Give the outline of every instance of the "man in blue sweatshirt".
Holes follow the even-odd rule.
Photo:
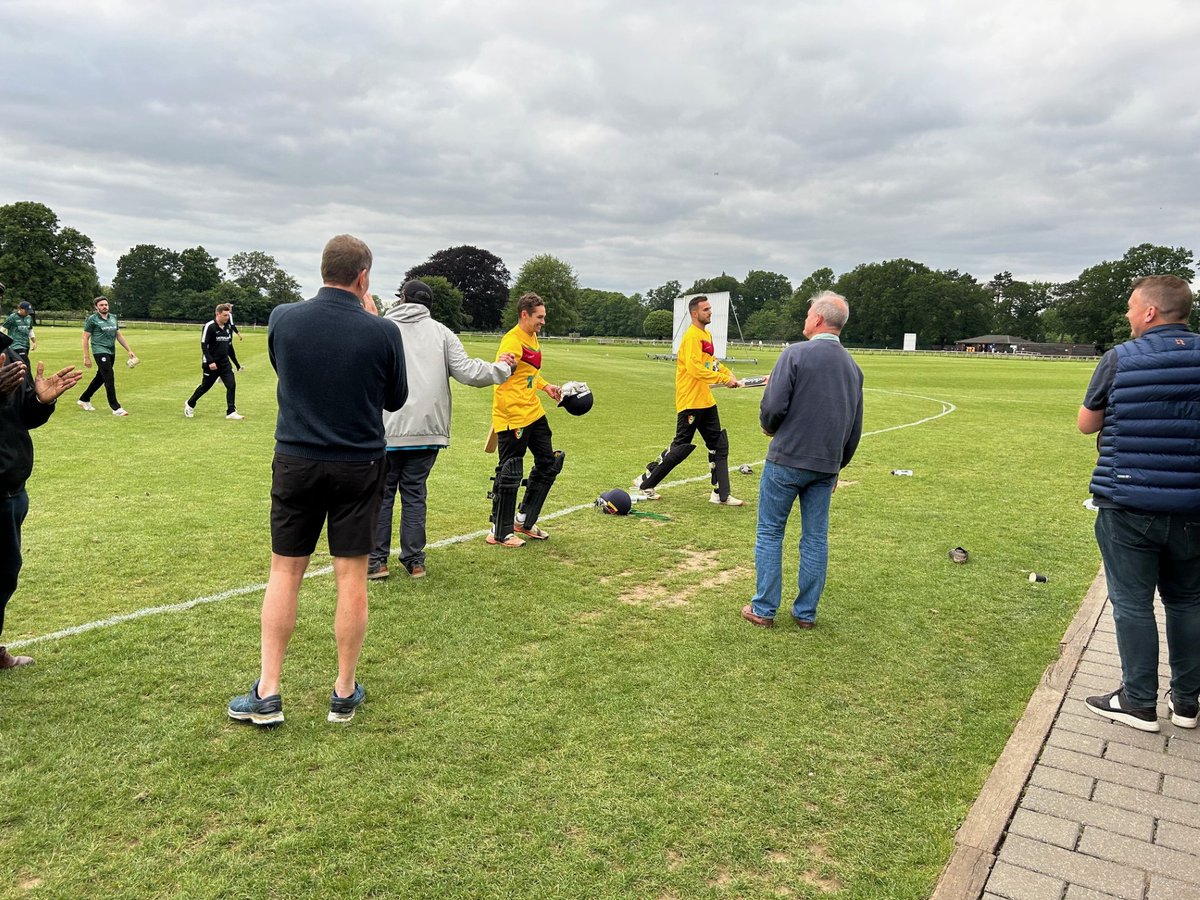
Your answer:
[[[808,341],[785,348],[772,371],[760,407],[760,423],[765,434],[772,437],[760,481],[755,556],[757,582],[755,596],[741,611],[742,617],[758,627],[772,627],[782,596],[782,542],[791,510],[798,498],[801,512],[800,557],[797,594],[790,613],[800,628],[814,627],[817,604],[824,587],[828,557],[829,508],[840,470],[851,461],[861,437],[863,409],[863,373],[840,343],[839,335],[850,314],[846,298],[827,290],[811,299],[803,333]]]
[[[354,676],[367,624],[367,570],[386,471],[383,411],[400,409],[408,395],[402,336],[397,328],[363,309],[363,297],[368,297],[372,253],[360,239],[340,234],[326,244],[320,265],[324,285],[313,300],[277,306],[268,322],[268,356],[278,375],[278,410],[271,496],[272,560],[262,611],[261,675],[249,692],[229,701],[228,716],[261,726],[284,722],[279,688],[284,656],[295,625],[299,589],[325,520],[337,591],[335,620],[338,672],[330,702],[329,722],[349,722],[366,693]]]

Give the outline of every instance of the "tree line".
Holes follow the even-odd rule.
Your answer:
[[[238,322],[265,322],[274,305],[302,300],[299,282],[277,264],[275,258],[259,250],[233,254],[222,271],[218,261],[202,245],[178,251],[149,244],[133,246],[117,260],[117,271],[110,287],[101,287],[95,267],[95,248],[92,240],[73,228],[60,226],[57,215],[47,206],[34,202],[24,201],[0,206],[0,278],[12,303],[29,300],[39,315],[86,314],[96,296],[107,296],[114,311],[122,317],[201,322],[211,317],[216,304],[235,303]]]
[[[1190,282],[1195,276],[1193,252],[1185,248],[1143,244],[1129,249],[1119,260],[1100,262],[1068,282],[1021,281],[1005,270],[984,283],[958,270],[936,270],[907,258],[863,264],[837,277],[829,267],[816,269],[795,286],[784,274],[752,269],[742,280],[727,274],[698,279],[685,289],[677,280],[632,296],[580,287],[571,265],[548,255],[533,258],[522,268],[510,293],[503,323],[515,322],[515,298],[526,290],[536,290],[547,302],[547,331],[558,334],[575,331],[583,335],[670,337],[674,299],[685,294],[728,292],[731,298],[730,336],[754,340],[801,340],[809,299],[825,289],[847,296],[853,310],[842,339],[853,346],[900,347],[905,333],[916,333],[921,347],[951,348],[957,341],[984,335],[1011,335],[1025,342],[1088,343],[1104,350],[1130,336],[1125,314],[1131,281],[1144,275],[1173,274]],[[1192,327],[1200,331],[1200,309],[1193,308]]]
[[[421,278],[433,288],[433,316],[455,331],[494,331],[514,324],[516,298],[531,290],[546,300],[548,335],[670,338],[674,300],[685,294],[728,292],[731,297],[730,337],[751,340],[799,341],[811,296],[829,289],[848,297],[853,312],[842,339],[854,346],[899,347],[905,333],[916,332],[921,347],[948,347],[963,339],[988,334],[1012,335],[1024,341],[1090,343],[1103,350],[1129,336],[1124,314],[1131,280],[1142,275],[1173,274],[1191,282],[1195,274],[1192,250],[1147,244],[1131,247],[1119,260],[1099,262],[1067,282],[1021,281],[1005,270],[986,282],[956,270],[936,270],[907,258],[862,264],[838,276],[830,267],[816,269],[795,285],[784,274],[752,269],[742,280],[726,273],[694,280],[686,289],[676,280],[633,294],[583,287],[570,263],[545,253],[526,260],[514,279],[502,259],[485,249],[464,245],[441,249],[407,271],[404,279]],[[174,320],[204,320],[219,302],[235,303],[239,322],[265,321],[274,305],[301,299],[298,281],[261,250],[235,253],[224,266],[201,245],[178,251],[142,243],[120,256],[111,288],[104,289],[120,316]],[[9,299],[28,300],[39,310],[84,311],[101,289],[95,271],[93,241],[73,228],[60,226],[55,213],[40,203],[20,202],[0,207],[0,281],[9,287]],[[1200,311],[1193,310],[1193,328],[1200,328]]]

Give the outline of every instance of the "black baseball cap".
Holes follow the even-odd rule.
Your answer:
[[[432,289],[422,281],[414,279],[406,282],[396,294],[403,302],[416,303],[430,307],[432,303]]]

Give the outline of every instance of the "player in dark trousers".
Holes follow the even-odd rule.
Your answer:
[[[95,409],[89,400],[103,385],[112,414],[121,418],[129,413],[121,407],[116,395],[113,368],[116,342],[127,351],[129,359],[136,361],[136,357],[121,331],[117,317],[109,313],[109,301],[104,297],[97,297],[94,301],[95,312],[86,320],[83,328],[82,349],[85,368],[92,369],[92,356],[95,356],[97,373],[76,403],[83,409],[90,412]]]
[[[712,486],[709,502],[726,506],[742,506],[745,502],[731,495],[728,468],[728,435],[721,425],[717,405],[710,388],[713,384],[724,384],[731,388],[739,387],[740,383],[728,368],[715,359],[712,335],[707,329],[712,317],[711,303],[706,296],[695,296],[688,303],[691,324],[682,337],[677,355],[676,388],[677,430],[671,445],[647,465],[646,471],[633,480],[633,487],[644,499],[653,500],[660,496],[655,487],[696,448],[692,442],[698,430],[708,449]]]
[[[492,426],[496,435],[499,460],[490,495],[493,501],[492,528],[486,539],[489,544],[514,548],[524,546],[524,538],[546,540],[550,535],[536,524],[548,492],[562,469],[565,458],[563,451],[553,449],[552,433],[543,408],[535,392],[541,390],[557,402],[562,399],[562,387],[550,383],[541,375],[542,355],[537,335],[546,321],[545,305],[538,295],[531,292],[521,296],[517,301],[518,323],[502,338],[497,354],[497,362],[509,354],[518,362],[511,376],[494,389]],[[516,500],[522,481],[522,463],[527,450],[532,452],[534,463],[526,482],[526,493],[518,511]]]
[[[227,403],[226,418],[230,420],[240,420],[244,418],[236,409],[236,387],[234,367],[241,368],[232,349],[231,304],[219,304],[215,310],[215,318],[203,326],[201,343],[203,379],[184,406],[184,415],[188,418],[193,417],[196,404],[200,398],[212,388],[219,378],[225,386]]]

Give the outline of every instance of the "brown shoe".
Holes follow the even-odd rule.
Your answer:
[[[368,567],[367,580],[383,580],[388,578],[390,573],[386,565],[381,565],[374,567]]]
[[[813,629],[815,626],[815,620],[804,620],[793,615],[792,617],[799,628],[804,629]]]
[[[752,606],[749,603],[741,608],[741,617],[752,624],[760,627],[769,628],[774,626],[774,619],[760,616],[753,613]]]
[[[26,656],[15,656],[8,651],[6,647],[0,647],[0,670],[14,668],[29,665],[34,662],[33,658]]]
[[[412,578],[422,578],[426,576],[426,569],[424,565],[420,564],[414,564],[409,571]]]

